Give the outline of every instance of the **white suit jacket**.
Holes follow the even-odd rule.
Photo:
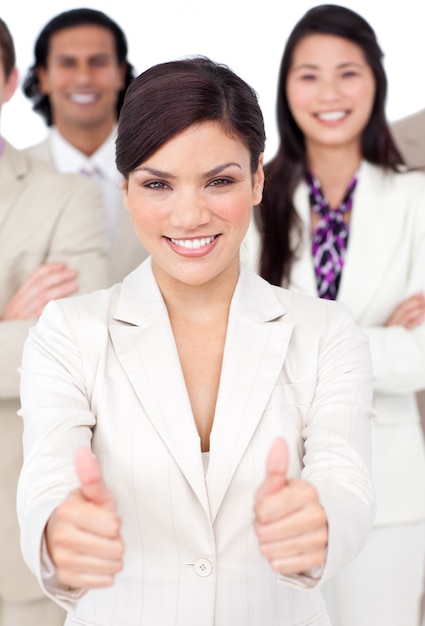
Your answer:
[[[406,164],[409,168],[418,169],[425,173],[425,108],[417,112],[398,120],[391,125],[391,130],[394,139],[405,160]],[[417,396],[422,420],[422,428],[425,435],[425,391],[421,391]]]
[[[121,282],[123,278],[143,261],[147,256],[147,252],[138,238],[134,230],[130,214],[124,205],[123,200],[120,200],[116,208],[117,213],[116,218],[114,234],[110,247],[109,256],[109,285]],[[38,144],[27,148],[26,151],[31,155],[49,162],[53,165],[57,167],[54,161],[50,145],[50,136]],[[112,151],[110,157],[111,163],[115,163],[115,153]]]
[[[382,169],[363,161],[355,192],[351,218],[349,240],[338,296],[338,300],[346,305],[369,338],[374,369],[374,406],[376,414],[372,421],[373,460],[372,465],[377,498],[376,524],[403,523],[425,519],[425,446],[414,392],[425,388],[425,323],[410,332],[401,326],[386,328],[382,326],[396,306],[405,298],[417,291],[425,291],[425,175],[421,173],[384,173]],[[294,200],[297,211],[304,225],[304,239],[290,276],[290,288],[303,293],[317,296],[310,241],[310,210],[307,187],[302,183],[295,192]],[[249,264],[254,268],[258,268],[259,242],[256,228],[252,225],[246,243]]]
[[[232,302],[220,385],[211,437],[209,464],[205,477],[197,433],[167,312],[148,260],[119,286],[84,297],[49,305],[27,343],[21,373],[25,460],[19,487],[18,502],[24,556],[49,593],[70,610],[67,625],[174,626],[259,624],[266,626],[313,624],[330,626],[321,597],[314,578],[307,576],[282,577],[273,572],[259,552],[252,522],[254,493],[264,478],[267,453],[275,437],[284,436],[290,445],[290,477],[302,476],[316,485],[328,516],[330,532],[328,558],[323,576],[329,575],[356,555],[366,539],[373,518],[373,496],[367,461],[370,451],[371,360],[366,339],[342,306],[301,296],[273,287],[248,270],[242,272]],[[62,588],[40,563],[40,547],[43,529],[53,509],[77,483],[74,470],[74,452],[80,445],[91,446],[102,466],[105,481],[117,497],[126,549],[125,566],[112,588],[73,594]]]

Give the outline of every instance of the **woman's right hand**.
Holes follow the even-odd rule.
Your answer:
[[[71,588],[92,588],[109,586],[113,584],[115,576],[123,567],[124,544],[120,534],[121,521],[116,508],[115,498],[104,484],[100,468],[93,454],[87,448],[82,448],[77,451],[76,460],[77,471],[81,484],[80,488],[72,492],[50,517],[46,527],[46,540],[48,552],[56,570],[57,577],[62,584]]]
[[[402,326],[407,329],[412,329],[421,324],[425,319],[425,295],[422,293],[417,293],[402,301],[394,310],[383,326],[389,327],[397,325]]]

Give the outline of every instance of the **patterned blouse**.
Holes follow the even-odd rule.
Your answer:
[[[312,254],[318,294],[320,298],[336,300],[348,242],[349,226],[344,219],[344,214],[350,211],[352,207],[354,192],[358,178],[357,172],[351,180],[344,198],[338,206],[332,209],[324,196],[319,181],[309,171],[306,175],[306,180],[309,190],[309,197],[311,209],[320,217],[312,235]]]

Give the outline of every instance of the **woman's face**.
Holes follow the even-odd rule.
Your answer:
[[[253,205],[258,204],[261,200],[263,181],[262,157],[256,172],[252,174],[250,167],[250,152],[239,139],[229,136],[218,122],[205,122],[190,127],[171,139],[132,172],[123,187],[126,205],[130,211],[135,229],[140,240],[151,255],[155,274],[159,282],[161,277],[192,285],[206,284],[219,276],[237,276],[239,272],[239,250],[250,222]]]
[[[340,37],[331,35],[313,34],[302,39],[295,48],[291,66],[287,77],[286,90],[289,107],[294,118],[305,137],[307,150],[317,147],[345,147],[360,150],[362,133],[371,115],[375,96],[375,79],[360,47],[350,41]]]

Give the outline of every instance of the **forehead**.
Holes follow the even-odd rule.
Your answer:
[[[362,48],[354,42],[339,36],[326,34],[311,34],[301,39],[297,44],[294,49],[292,57],[292,65],[294,66],[300,63],[308,63],[312,65],[323,63],[327,63],[335,65],[342,63],[365,63],[366,59]]]
[[[207,162],[213,164],[227,160],[249,163],[249,151],[239,137],[228,133],[220,122],[214,121],[206,121],[192,125],[173,136],[146,160],[159,161],[175,165],[177,167],[181,166],[183,156],[187,157],[192,164],[191,169],[206,167]]]
[[[49,43],[49,57],[54,57],[58,55],[79,56],[77,57],[99,54],[107,54],[116,57],[116,48],[114,35],[109,29],[102,26],[94,25],[80,25],[62,29],[50,36]]]

